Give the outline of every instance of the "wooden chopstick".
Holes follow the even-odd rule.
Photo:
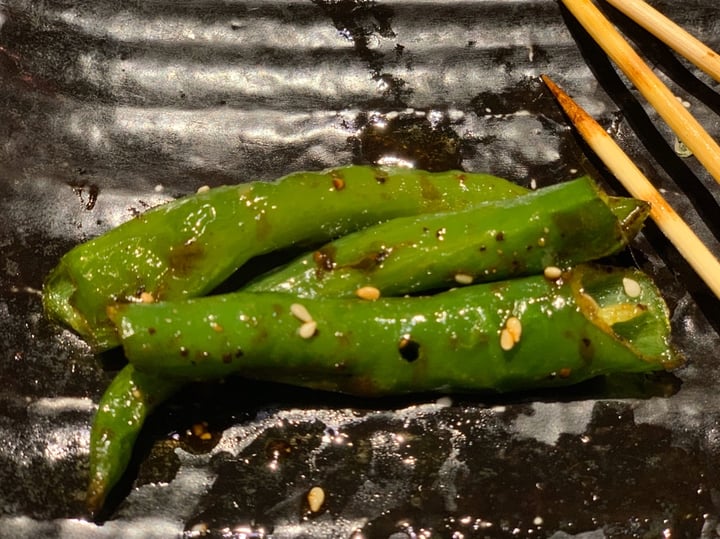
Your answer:
[[[651,6],[642,0],[605,0],[647,30],[716,80],[720,82],[720,56],[716,52]]]
[[[561,0],[592,37],[632,82],[640,92],[655,109],[682,141],[705,167],[716,181],[720,184],[720,147],[680,102],[668,87],[660,80],[614,27],[590,0]]]
[[[629,157],[594,119],[548,77],[544,74],[542,78],[582,137],[631,195],[649,203],[651,207],[650,215],[660,229],[712,291],[720,300],[720,263],[717,259],[642,173]]]

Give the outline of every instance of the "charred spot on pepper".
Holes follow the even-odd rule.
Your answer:
[[[594,358],[595,352],[593,343],[591,339],[587,337],[580,338],[579,351],[580,357],[587,363],[591,362]]]
[[[255,235],[258,241],[263,241],[267,239],[271,234],[273,230],[273,226],[270,219],[269,220],[265,210],[263,209],[256,214],[255,221],[256,224],[255,229]]]
[[[461,185],[464,185],[466,182],[467,178],[466,174],[461,173],[457,173],[456,175],[455,173],[455,177]]]
[[[203,260],[205,256],[205,250],[203,245],[192,238],[182,244],[171,247],[168,256],[168,265],[171,271],[176,275],[183,276],[191,274],[195,269],[199,261]]]
[[[416,341],[408,334],[402,336],[398,344],[398,350],[402,359],[403,359],[409,362],[413,362],[419,358],[420,354],[420,344]]]
[[[527,271],[527,263],[523,260],[519,258],[513,258],[510,262],[510,273],[514,275],[523,274]]]
[[[318,250],[313,253],[313,260],[316,266],[316,276],[321,279],[323,272],[332,271],[335,267],[335,263],[336,249],[328,246],[329,247],[324,247]]]
[[[204,350],[198,350],[195,354],[195,358],[200,361],[207,361],[210,357],[210,353]]]
[[[379,251],[369,253],[356,262],[347,265],[347,267],[359,270],[366,272],[370,272],[376,269],[383,264],[383,262],[391,255],[391,249],[381,248]]]
[[[423,176],[420,181],[421,192],[423,199],[433,201],[442,200],[442,193],[438,189],[427,177]]]

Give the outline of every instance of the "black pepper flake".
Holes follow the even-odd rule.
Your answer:
[[[180,349],[180,354],[182,357],[186,357],[189,355],[189,351],[186,347],[182,346]]]
[[[418,359],[420,354],[420,344],[416,341],[412,339],[409,335],[404,335],[401,339],[399,343],[398,348],[400,355],[403,359],[409,362],[412,362]]]
[[[154,335],[156,332],[156,328],[152,327],[150,327],[148,328],[148,332],[150,335]]]
[[[497,232],[495,236],[496,241],[504,241],[505,237],[504,238],[504,234],[501,230],[500,232]]]
[[[376,174],[375,179],[379,184],[383,184],[387,181],[387,177],[382,175],[377,175]]]
[[[230,364],[231,363],[233,358],[232,354],[228,353],[224,353],[222,357],[222,362],[226,364]]]

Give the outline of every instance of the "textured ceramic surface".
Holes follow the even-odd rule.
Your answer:
[[[214,537],[426,537],[689,537],[718,538],[720,471],[720,305],[651,224],[623,260],[649,271],[662,286],[672,309],[676,342],[689,362],[672,376],[595,382],[567,391],[509,396],[492,400],[435,396],[416,399],[367,401],[238,380],[187,389],[153,415],[138,444],[133,465],[112,499],[102,527],[87,521],[83,506],[90,421],[100,395],[123,360],[118,354],[94,357],[81,340],[44,320],[39,296],[43,278],[66,250],[159,203],[209,185],[275,178],[296,170],[402,159],[436,170],[454,167],[503,175],[525,186],[555,183],[589,172],[609,190],[622,190],[579,141],[537,76],[547,73],[599,119],[718,254],[718,187],[694,159],[677,156],[671,133],[563,9],[552,0],[377,1],[204,1],[92,2],[0,0],[0,537],[192,537],[207,529]],[[714,136],[720,139],[720,87],[601,3]],[[720,48],[720,8],[711,0],[651,2],[716,49]],[[306,495],[314,485],[326,492],[324,511],[308,514]],[[205,423],[210,440],[192,435],[193,425]]]

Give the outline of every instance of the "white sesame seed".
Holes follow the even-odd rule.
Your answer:
[[[622,282],[624,290],[626,295],[632,298],[636,298],[640,296],[642,291],[639,283],[633,279],[629,278],[623,278]]]
[[[538,526],[542,525],[544,521],[542,517],[540,516],[536,516],[533,520],[533,524],[536,526]]]
[[[303,323],[298,329],[298,335],[304,339],[310,339],[316,334],[317,330],[317,323],[311,320]]]
[[[562,275],[562,271],[559,267],[553,266],[549,266],[544,269],[544,277],[550,280],[555,280],[559,279]]]
[[[515,341],[511,333],[505,328],[501,331],[500,338],[500,346],[504,351],[508,351],[512,349],[515,344]]]
[[[443,397],[439,397],[436,401],[436,405],[440,407],[451,407],[453,402],[451,397],[447,396],[441,396]]]
[[[325,494],[323,488],[316,486],[311,488],[307,495],[307,500],[309,509],[312,513],[316,513],[320,511],[324,503],[325,499]]]
[[[473,283],[474,279],[475,278],[471,275],[466,273],[457,273],[454,277],[455,281],[459,284],[464,285],[469,285]]]
[[[512,337],[515,343],[519,342],[522,332],[522,325],[520,320],[516,316],[512,316],[507,319],[506,324],[506,328]]]
[[[293,303],[290,307],[291,314],[299,320],[303,322],[308,322],[312,321],[312,317],[307,309],[304,305],[297,303]]]
[[[207,192],[211,189],[210,188],[208,185],[204,185],[200,187],[196,190],[197,194],[199,194]]]
[[[143,303],[154,303],[155,300],[153,295],[149,292],[142,292],[140,295],[140,302]]]
[[[356,295],[361,299],[370,301],[374,301],[380,298],[381,294],[380,290],[375,287],[371,286],[365,286],[356,290]]]

